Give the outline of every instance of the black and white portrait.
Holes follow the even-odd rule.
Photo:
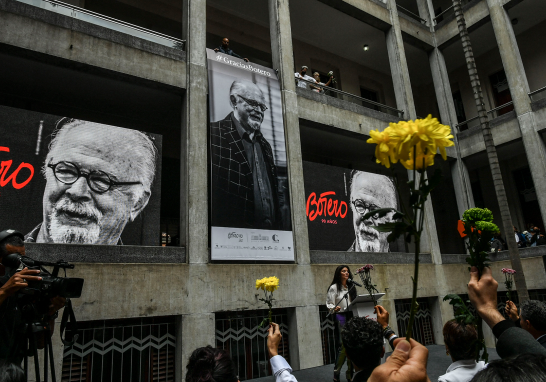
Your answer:
[[[25,231],[25,241],[43,243],[120,245],[125,244],[157,245],[159,241],[160,165],[160,138],[139,131],[75,119],[57,117],[14,109],[3,109],[2,114],[11,114],[2,122],[14,126],[20,126],[23,134],[15,133],[6,141],[15,160],[28,161],[34,170],[33,177],[23,189],[15,189],[9,185],[0,191],[3,221],[9,215],[21,223],[17,225],[1,222]],[[31,196],[23,203],[14,203],[9,209],[4,202],[20,200],[19,195]],[[24,179],[22,174],[16,178]]]
[[[210,128],[212,185],[211,189],[212,211],[212,226],[261,229],[270,230],[291,230],[291,225],[286,164],[286,155],[279,86],[277,80],[257,71],[246,71],[239,66],[232,67],[221,60],[209,74],[215,90],[210,92],[211,123]]]

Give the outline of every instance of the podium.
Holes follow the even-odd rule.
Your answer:
[[[358,317],[366,317],[371,318],[375,320],[377,318],[374,310],[374,306],[372,298],[369,294],[360,295],[351,302],[348,309],[353,312],[353,316]],[[373,295],[377,303],[379,303],[379,299],[385,295],[385,293],[377,293]]]

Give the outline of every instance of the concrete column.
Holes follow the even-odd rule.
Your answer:
[[[390,11],[390,19],[392,27],[386,33],[386,41],[397,106],[398,109],[404,110],[404,119],[416,119],[416,114],[408,68],[395,0],[387,0],[387,5]],[[421,247],[422,252],[429,252],[432,254],[434,263],[441,263],[440,251],[431,199],[430,196],[425,206],[425,224]],[[411,179],[412,174],[410,170],[409,174]]]
[[[430,52],[429,57],[434,86],[442,123],[451,126],[455,139],[456,146],[452,150],[456,152],[457,160],[451,163],[451,175],[453,179],[459,213],[460,217],[464,211],[474,206],[474,204],[468,171],[460,155],[455,128],[457,121],[458,123],[447,69],[444,57],[441,51],[437,47]]]
[[[296,259],[299,264],[310,264],[309,244],[305,206],[305,197],[301,147],[299,127],[299,121],[296,90],[295,86],[293,61],[293,52],[289,6],[288,0],[269,0],[269,15],[273,68],[278,70],[281,89],[288,169],[288,175],[290,191],[290,199],[292,215],[292,226],[294,237],[294,247],[296,251]]]
[[[185,160],[181,176],[182,187],[181,204],[181,227],[184,231],[181,236],[186,247],[187,258],[189,263],[207,263],[209,258],[208,245],[208,234],[209,230],[208,217],[208,172],[207,157],[208,153],[207,142],[208,127],[207,122],[207,81],[206,56],[206,28],[204,24],[206,19],[206,0],[184,0],[183,6],[184,20],[184,26],[183,30],[186,41],[187,67],[186,71],[187,81],[187,88],[183,99],[182,156]]]
[[[444,345],[443,334],[443,327],[446,322],[454,318],[454,314],[452,306],[448,301],[444,302],[443,299],[446,295],[441,295],[441,296],[429,298],[429,301],[431,309],[433,329],[434,334],[435,344],[440,345]]]
[[[295,370],[305,369],[324,365],[323,364],[320,323],[319,306],[305,306],[292,308],[288,309],[290,358],[291,367]]]
[[[181,330],[180,337],[181,335],[181,351],[177,351],[177,356],[180,352],[181,356],[180,362],[182,377],[181,381],[185,379],[186,371],[186,367],[190,356],[195,349],[209,345],[216,348],[215,329],[215,317],[214,313],[205,313],[201,314],[182,315]]]
[[[432,15],[434,14],[429,7],[430,3],[429,0],[417,0],[418,11],[421,18],[427,21],[429,27],[431,27],[432,23]]]
[[[530,98],[528,94],[530,90],[519,50],[509,15],[504,8],[502,0],[487,0],[492,24],[510,89],[511,94],[522,134],[522,138],[537,195],[542,217],[546,222],[546,150],[543,142],[536,130],[537,122],[531,108]]]

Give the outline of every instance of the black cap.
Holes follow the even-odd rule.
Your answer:
[[[0,232],[0,242],[1,242],[8,238],[12,236],[17,236],[24,240],[24,235],[20,232],[13,229],[8,229]]]

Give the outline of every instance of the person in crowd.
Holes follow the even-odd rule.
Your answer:
[[[313,77],[317,84],[317,85],[310,84],[310,88],[314,91],[318,93],[324,93],[323,85],[329,87],[333,79],[333,75],[331,75],[327,83],[325,83],[321,82],[320,75],[318,72],[314,72],[316,73],[313,73]]]
[[[193,351],[189,359],[187,366],[186,378],[185,382],[201,382],[205,381],[224,382],[240,382],[237,374],[237,370],[228,352],[222,349],[214,348],[208,346],[199,348]]]
[[[14,269],[5,268],[0,265],[1,270],[4,274],[0,278],[0,360],[18,365],[20,365],[24,357],[25,338],[24,333],[25,323],[23,319],[21,311],[17,305],[17,293],[21,290],[27,287],[29,282],[34,281],[40,281],[39,270],[30,270],[26,268],[18,272]],[[0,263],[4,257],[14,253],[25,256],[25,246],[23,240],[23,234],[14,230],[5,230],[0,233]],[[54,316],[64,305],[66,301],[63,297],[55,297],[50,300],[49,315]],[[53,318],[50,322],[50,327],[52,332],[55,323]]]
[[[540,228],[535,226],[533,230],[531,241],[531,246],[535,246],[546,245],[546,240],[544,236],[541,232]]]
[[[367,381],[372,372],[380,363],[385,351],[383,344],[383,328],[377,321],[363,317],[354,317],[348,321],[341,331],[342,342],[346,353],[347,358],[352,364],[354,368],[353,378],[349,380],[353,382]]]
[[[529,246],[530,246],[530,242],[532,238],[532,233],[533,229],[531,228],[530,228],[522,233],[526,236],[526,241],[528,245]]]
[[[384,223],[393,222],[393,212],[387,214],[383,217],[374,216],[364,217],[368,212],[380,208],[397,208],[397,200],[395,187],[391,179],[387,176],[354,170],[350,174],[350,205],[353,215],[353,224],[355,235],[355,240],[347,252],[390,252],[389,244],[387,238],[391,232],[380,232],[372,227]]]
[[[350,312],[348,308],[349,303],[357,297],[356,287],[349,290],[351,286],[348,281],[353,276],[348,265],[341,265],[336,268],[333,279],[328,289],[327,294],[326,306],[331,313],[335,313],[334,317],[341,337],[341,331],[350,317]],[[346,359],[346,353],[342,342],[336,358],[334,369],[334,381],[339,381],[341,371]],[[353,366],[351,361],[347,359],[347,369],[346,374],[347,380],[351,381],[353,374]],[[347,299],[343,297],[347,295]]]
[[[519,231],[517,227],[513,226],[515,238],[517,244],[519,248],[523,248],[527,247],[527,240],[525,235]]]
[[[292,374],[292,369],[286,360],[282,356],[278,354],[278,348],[282,338],[282,334],[280,330],[279,325],[275,323],[271,323],[268,331],[267,346],[270,358],[272,372],[275,377],[275,382],[297,382],[297,379]]]
[[[518,315],[518,311],[516,305],[511,301],[507,301],[505,308],[505,312],[515,324],[515,326],[522,328],[531,334],[542,346],[546,348],[546,303],[536,300],[531,300],[522,302],[520,309],[520,315]]]
[[[212,210],[216,212],[212,217],[212,225],[220,227],[230,227],[274,230],[279,229],[289,230],[291,221],[282,218],[288,208],[283,209],[281,197],[278,172],[272,147],[262,133],[262,125],[267,107],[263,92],[257,84],[246,80],[234,80],[230,88],[228,101],[232,111],[222,120],[210,123],[212,182]]]
[[[493,238],[491,240],[491,250],[496,253],[498,252],[506,249],[506,244],[501,235],[500,232],[495,234]]]
[[[43,197],[42,222],[24,237],[26,242],[49,243],[95,244],[110,245],[122,244],[120,237],[127,224],[135,220],[145,208],[149,201],[156,170],[157,150],[151,138],[139,131],[85,121],[64,118],[57,123],[57,127],[52,139],[42,172],[46,180],[46,185]]]
[[[218,52],[226,54],[234,57],[243,59],[245,62],[249,62],[248,58],[244,58],[241,56],[235,53],[229,46],[230,42],[228,38],[223,38],[220,46],[214,49],[214,51],[218,53]]]
[[[477,267],[473,266],[470,272],[470,280],[468,284],[468,294],[471,302],[480,316],[492,330],[498,341],[496,347],[497,353],[501,358],[505,358],[525,353],[541,354],[546,355],[546,349],[534,339],[531,334],[521,328],[516,327],[513,321],[509,319],[505,319],[497,309],[497,296],[498,282],[492,277],[492,271],[489,267],[485,267],[480,278]]]
[[[300,71],[299,73],[297,72],[295,73],[296,83],[298,87],[308,89],[313,85],[307,82],[305,81],[310,81],[312,83],[316,83],[315,79],[312,77],[306,74],[308,69],[308,67],[306,66],[302,66]]]
[[[508,359],[496,360],[489,363],[486,368],[477,373],[471,381],[476,382],[540,382],[546,380],[546,356],[537,354],[530,354],[529,353],[519,355],[513,358]]]
[[[484,361],[475,362],[476,352],[474,344],[478,339],[478,335],[476,330],[473,325],[463,325],[458,323],[454,320],[450,320],[443,326],[443,336],[446,349],[446,354],[450,356],[453,362],[448,368],[445,374],[438,378],[438,382],[467,382],[471,380],[475,374],[486,366]]]
[[[0,382],[23,382],[28,381],[26,377],[23,370],[17,365],[4,360],[0,360]]]

